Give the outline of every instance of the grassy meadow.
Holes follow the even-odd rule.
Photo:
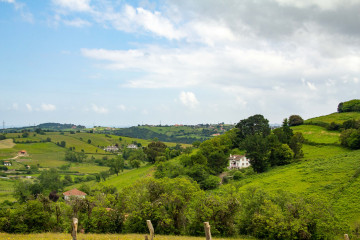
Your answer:
[[[323,127],[312,125],[302,125],[293,127],[292,126],[293,132],[301,132],[303,135],[306,140],[316,143],[329,144],[340,144],[339,138],[340,134],[340,132],[336,131],[330,131]]]
[[[331,124],[329,123],[334,122],[340,124],[348,120],[353,120],[351,119],[359,120],[360,118],[360,112],[351,112],[337,113],[338,112],[327,115],[311,118],[305,121],[306,124],[317,123],[319,122]]]

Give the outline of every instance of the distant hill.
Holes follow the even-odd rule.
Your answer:
[[[46,129],[60,130],[65,129],[84,129],[85,127],[86,126],[70,124],[52,123],[43,123],[36,126],[37,128]]]
[[[53,131],[68,130],[76,130],[85,129],[85,126],[81,125],[70,124],[54,123],[42,123],[42,124],[31,126],[24,127],[8,128],[4,130],[1,130],[1,132],[16,132],[24,130],[33,131],[40,128],[40,129],[45,130]]]

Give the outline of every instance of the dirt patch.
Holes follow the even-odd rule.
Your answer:
[[[0,143],[0,149],[11,148],[12,148],[17,144],[13,143],[13,139],[4,139],[6,140],[1,140]]]

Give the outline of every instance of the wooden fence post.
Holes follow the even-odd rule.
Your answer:
[[[78,224],[78,220],[77,218],[73,218],[72,228],[73,230],[72,229],[72,234],[73,240],[77,240],[77,232]]]
[[[206,240],[212,240],[210,226],[209,222],[204,222],[204,228],[205,232]]]
[[[348,234],[344,234],[344,240],[350,240]]]
[[[153,239],[155,235],[154,234],[154,229],[152,224],[150,220],[145,221],[147,222],[147,224],[150,234],[150,240],[154,240]]]

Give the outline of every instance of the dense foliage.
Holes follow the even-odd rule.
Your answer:
[[[93,188],[89,185],[84,185],[81,189],[86,190],[88,194],[85,199],[77,199],[67,202],[60,198],[55,201],[41,194],[35,199],[30,199],[23,203],[15,205],[10,208],[1,208],[0,213],[0,231],[15,233],[54,231],[69,232],[71,228],[71,217],[79,217],[79,229],[84,229],[85,232],[102,233],[147,233],[146,220],[151,219],[157,234],[203,235],[203,222],[207,221],[211,222],[211,231],[214,236],[235,236],[239,234],[251,235],[258,238],[275,239],[328,239],[348,229],[332,211],[331,206],[321,199],[305,198],[280,192],[274,195],[257,188],[251,188],[241,192],[237,191],[233,186],[229,185],[220,192],[206,192],[200,189],[197,183],[186,178],[181,177],[173,179],[166,178],[160,179],[144,179],[118,193],[112,186],[102,185],[98,188]]]
[[[305,122],[304,121],[301,117],[302,116],[296,115],[291,115],[289,118],[289,126],[296,126],[301,125]]]
[[[360,100],[356,99],[348,101],[339,103],[337,110],[339,113],[346,112],[360,112]]]

